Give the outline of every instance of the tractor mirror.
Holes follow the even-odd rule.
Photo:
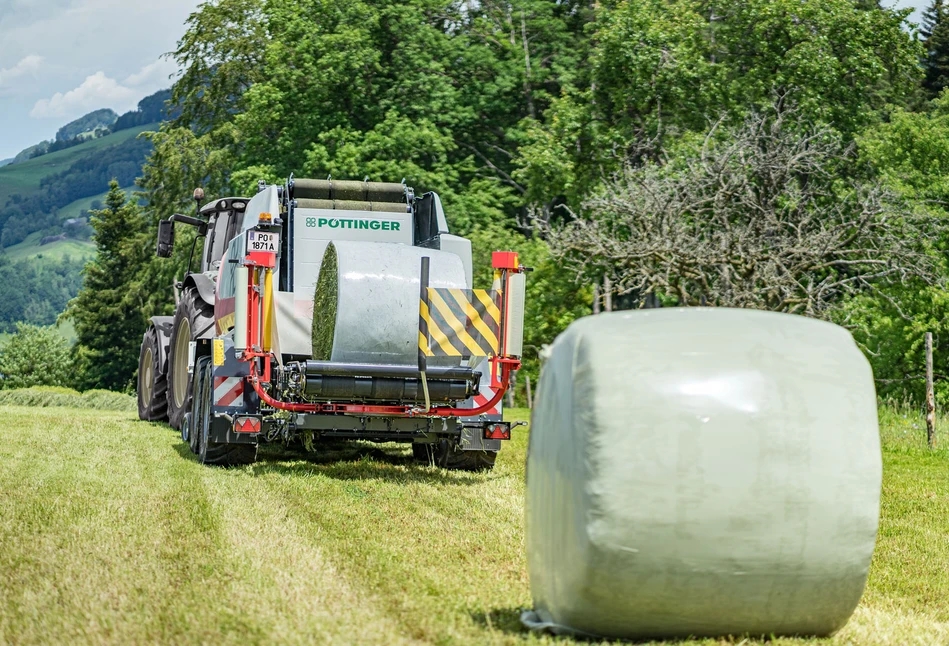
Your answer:
[[[172,256],[175,235],[174,224],[173,220],[159,220],[158,239],[156,253],[157,257],[167,258]]]

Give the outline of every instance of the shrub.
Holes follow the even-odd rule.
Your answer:
[[[54,327],[40,327],[18,322],[15,335],[0,349],[0,373],[3,379],[2,384],[5,389],[27,388],[35,386],[70,386],[73,382],[73,371],[69,345]]]

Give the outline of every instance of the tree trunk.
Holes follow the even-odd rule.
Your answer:
[[[925,337],[926,369],[926,414],[927,436],[928,445],[931,450],[935,445],[935,409],[933,379],[933,341],[931,332],[926,332]]]
[[[536,112],[532,96],[531,81],[531,63],[530,54],[526,32],[526,23],[523,9],[521,12],[521,32],[525,61],[525,67],[524,90],[529,114],[532,119],[536,119]]]

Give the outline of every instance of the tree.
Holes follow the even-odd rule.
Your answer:
[[[858,140],[860,159],[892,187],[908,197],[940,206],[944,209],[949,207],[949,93],[943,93],[940,97],[930,102],[924,111],[914,113],[901,109],[896,109],[889,115],[889,119],[866,130]]]
[[[528,185],[528,199],[547,213],[558,197],[573,209],[608,175],[620,169],[624,163],[653,159],[666,139],[675,140],[687,132],[703,131],[709,118],[723,113],[730,123],[738,122],[751,111],[764,109],[777,98],[794,103],[808,119],[826,123],[849,139],[880,118],[881,112],[891,105],[907,105],[918,89],[920,46],[903,28],[906,12],[887,9],[858,9],[851,0],[753,0],[715,3],[692,0],[625,0],[601,4],[594,27],[594,51],[590,58],[590,85],[568,89],[546,114],[545,124],[529,131],[522,144],[515,176]]]
[[[656,294],[684,306],[702,304],[763,309],[823,317],[847,295],[914,280],[926,285],[938,282],[944,270],[934,249],[946,230],[946,223],[902,199],[882,182],[843,180],[841,170],[855,161],[852,151],[833,130],[797,122],[796,114],[779,108],[768,114],[753,114],[737,127],[712,128],[699,146],[672,152],[664,162],[626,168],[584,204],[583,216],[564,227],[550,231],[551,249],[580,277],[608,275],[621,293]]]
[[[935,96],[949,84],[949,8],[945,4],[944,0],[934,0],[923,14],[923,20],[921,34],[924,40],[925,53],[923,60],[925,71],[924,87],[930,92],[931,96]]]
[[[142,238],[146,225],[137,203],[128,200],[116,181],[112,181],[104,209],[93,212],[91,219],[98,256],[85,267],[83,285],[77,297],[71,301],[64,316],[74,322],[77,334],[76,357],[79,381],[82,389],[101,388],[118,391],[128,389],[136,372],[142,331],[145,327],[144,304],[147,290],[138,279],[138,273],[147,261]]]
[[[16,325],[16,332],[0,350],[0,375],[2,375],[2,385],[4,389],[25,388],[36,386],[58,386],[71,387],[75,381],[69,345],[54,326],[40,327],[22,323]]]

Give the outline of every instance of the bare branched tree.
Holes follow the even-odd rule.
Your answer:
[[[878,183],[847,180],[844,169],[855,163],[854,154],[831,130],[801,127],[794,112],[779,108],[771,113],[752,116],[739,126],[726,130],[718,123],[709,130],[704,142],[690,153],[670,156],[664,163],[630,167],[615,176],[598,195],[587,200],[579,216],[561,228],[545,228],[554,254],[581,279],[611,278],[619,293],[673,297],[682,305],[702,304],[753,308],[820,316],[843,295],[913,278],[932,284],[940,279],[940,262],[932,247],[946,225]]]

